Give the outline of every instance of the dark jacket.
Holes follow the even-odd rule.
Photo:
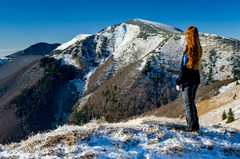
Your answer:
[[[184,54],[182,59],[181,68],[178,79],[176,80],[176,84],[180,86],[182,83],[182,87],[193,85],[199,85],[200,83],[200,77],[199,70],[190,69],[186,67],[187,61],[188,63],[188,58],[186,54]]]

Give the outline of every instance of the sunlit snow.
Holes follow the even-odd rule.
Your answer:
[[[84,40],[86,37],[91,36],[88,34],[80,34],[71,40],[57,47],[55,50],[63,50],[67,48],[72,45],[78,41]]]

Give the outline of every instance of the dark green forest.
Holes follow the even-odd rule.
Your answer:
[[[10,101],[10,104],[16,106],[15,112],[16,116],[22,119],[23,125],[27,125],[32,131],[43,130],[49,128],[50,124],[53,119],[53,115],[55,114],[57,110],[54,106],[54,100],[59,88],[65,82],[74,78],[76,73],[76,71],[74,67],[67,65],[61,65],[62,60],[57,60],[47,57],[43,57],[40,62],[40,66],[44,68],[45,72],[44,77],[39,80],[36,84],[23,90],[20,94]]]

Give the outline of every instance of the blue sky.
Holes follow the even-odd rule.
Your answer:
[[[4,54],[15,52],[13,51],[24,49],[31,45],[39,42],[58,43],[63,43],[70,40],[78,34],[93,34],[108,26],[126,21],[133,18],[138,18],[162,23],[176,27],[182,30],[186,30],[187,26],[194,25],[199,28],[199,32],[211,33],[240,40],[240,0],[211,0],[193,1],[167,0],[162,1],[160,0],[0,0],[0,58]]]

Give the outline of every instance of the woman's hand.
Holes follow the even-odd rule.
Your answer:
[[[180,86],[178,85],[176,85],[176,89],[177,91],[181,91]]]

